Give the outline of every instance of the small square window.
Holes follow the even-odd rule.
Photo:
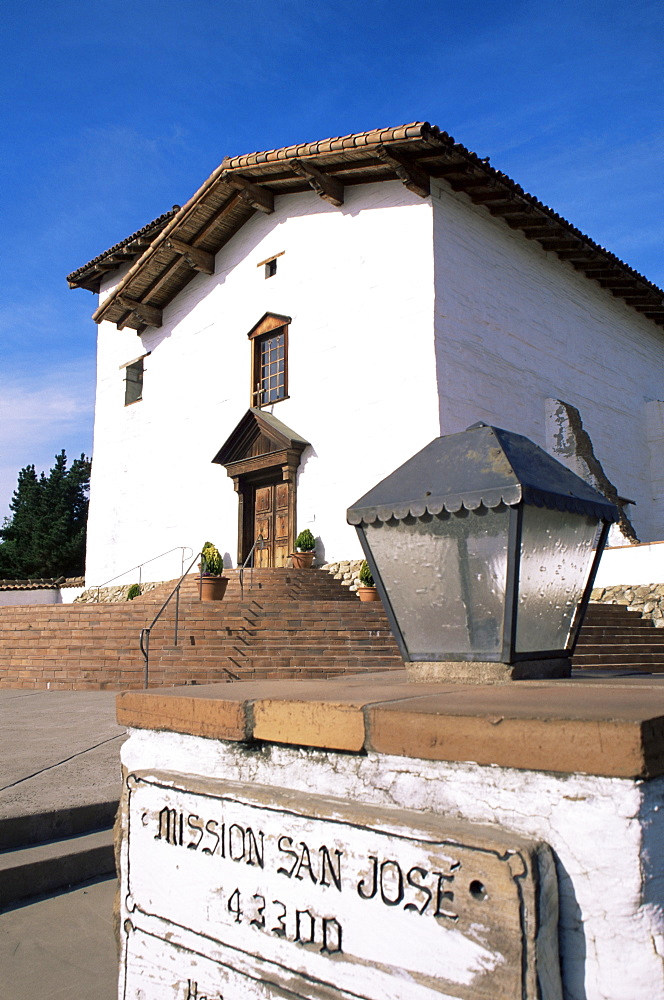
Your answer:
[[[266,279],[276,275],[277,271],[277,258],[270,260],[265,263],[265,277]]]

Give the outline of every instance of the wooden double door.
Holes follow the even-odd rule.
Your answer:
[[[264,547],[255,549],[255,566],[265,568],[286,566],[291,548],[291,484],[283,481],[276,481],[266,484],[262,483],[253,487],[253,535],[252,542],[262,537]]]

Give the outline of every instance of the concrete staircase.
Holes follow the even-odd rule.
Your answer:
[[[110,801],[91,805],[35,813],[25,816],[0,819],[0,912],[21,900],[67,888],[93,878],[114,873],[113,824],[117,802]]]
[[[398,668],[403,665],[381,604],[365,604],[323,570],[256,570],[245,575],[243,594],[237,571],[230,571],[228,588],[223,602],[199,602],[196,576],[186,579],[181,590],[178,646],[173,644],[174,600],[153,630],[150,643],[150,686],[202,683],[274,677],[327,678],[342,674]],[[0,686],[61,689],[100,688],[135,688],[143,686],[143,661],[138,644],[139,629],[149,624],[174,585],[172,581],[131,602],[104,605],[28,606],[2,609],[0,613]]]
[[[237,571],[230,571],[228,588],[223,602],[199,602],[196,576],[188,577],[181,590],[178,645],[173,640],[175,601],[155,627],[150,640],[150,687],[267,678],[329,678],[343,674],[401,668],[402,663],[381,603],[362,604],[355,595],[323,570],[255,570],[252,582],[246,573],[243,594]],[[149,624],[175,584],[170,582],[131,602],[116,604],[5,607],[0,610],[0,687],[67,689],[121,689],[142,687],[144,666],[138,643],[140,629]],[[664,672],[664,631],[623,606],[591,604],[573,662],[576,668]]]

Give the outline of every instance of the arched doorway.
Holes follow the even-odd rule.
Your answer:
[[[256,551],[255,566],[272,567],[284,566],[294,548],[296,527],[296,475],[302,453],[308,442],[270,414],[257,409],[249,409],[212,461],[225,467],[238,495],[238,566],[243,563],[259,535],[264,539],[264,549]]]

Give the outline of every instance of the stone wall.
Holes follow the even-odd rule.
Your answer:
[[[594,589],[591,596],[591,601],[612,604],[617,604],[626,606],[631,610],[640,612],[644,618],[651,619],[656,627],[664,629],[664,584],[653,583],[638,586],[622,585]]]
[[[360,584],[359,575],[363,560],[345,560],[324,564],[321,568],[328,571],[335,579],[340,580],[343,586],[349,587],[352,591],[356,591]]]
[[[89,588],[77,597],[73,603],[82,603],[86,604],[97,603],[111,604],[116,603],[121,603],[126,601],[128,592],[132,585],[128,585],[111,587]],[[141,583],[141,596],[155,589],[160,584],[156,582]]]

